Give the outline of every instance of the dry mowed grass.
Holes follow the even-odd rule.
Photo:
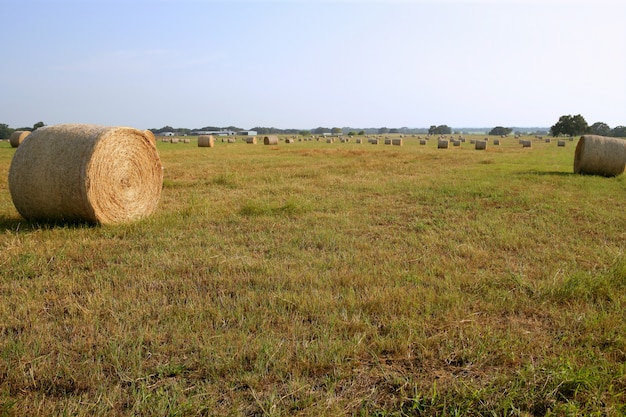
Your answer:
[[[572,174],[575,141],[562,146],[535,140],[530,150],[509,137],[481,152],[468,143],[437,150],[436,138],[421,146],[416,138],[405,137],[403,146],[307,141],[271,146],[216,142],[215,148],[198,148],[193,137],[190,144],[156,142],[166,172],[159,210],[145,221],[119,226],[32,223],[20,219],[11,201],[6,180],[13,150],[7,141],[0,144],[0,416],[214,415],[276,416],[595,415],[620,416],[626,413],[626,194],[626,177],[605,178]]]

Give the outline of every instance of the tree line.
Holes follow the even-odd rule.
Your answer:
[[[394,128],[383,127],[377,128],[319,127],[312,129],[282,129],[274,127],[266,127],[258,126],[248,130],[256,131],[260,135],[274,134],[295,135],[321,135],[325,133],[348,135],[401,134],[415,134],[446,135],[454,133],[451,127],[445,125],[432,125],[428,128],[410,128],[406,127]],[[613,128],[603,122],[596,122],[589,126],[582,115],[564,115],[548,130],[551,136],[575,136],[585,134],[592,134],[605,136],[626,138],[626,126],[619,125]],[[238,132],[246,130],[235,126],[220,127],[214,126],[206,126],[198,129],[176,128],[168,125],[160,128],[154,128],[148,129],[155,133],[172,132],[178,135],[188,135],[195,131],[218,131],[227,130]],[[7,124],[0,123],[0,139],[8,139],[14,131],[33,131],[46,125],[41,120],[31,127],[10,128]],[[489,131],[488,135],[507,136],[513,132],[513,128],[497,126]],[[457,130],[455,134],[464,133]],[[535,132],[539,135],[544,132]]]

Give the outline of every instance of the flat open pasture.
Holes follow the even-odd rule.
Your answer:
[[[15,416],[175,416],[431,416],[454,415],[495,416],[593,415],[622,416],[626,411],[626,175],[610,178],[572,174],[576,139],[563,147],[529,136],[533,146],[525,149],[515,138],[489,138],[487,150],[475,150],[469,135],[461,145],[437,150],[437,137],[420,146],[418,137],[404,136],[402,146],[337,141],[305,140],[271,145],[222,142],[217,136],[214,148],[198,148],[195,136],[190,143],[156,143],[165,172],[160,206],[154,215],[140,222],[117,226],[33,223],[21,219],[13,206],[6,181],[13,150],[7,142],[0,142],[0,415]]]

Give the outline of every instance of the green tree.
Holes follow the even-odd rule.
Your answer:
[[[365,134],[365,131],[364,130],[360,130],[357,134],[357,135],[362,136],[366,135]]]
[[[310,136],[311,134],[312,133],[308,130],[300,130],[298,133],[299,135],[304,136]]]
[[[45,125],[41,120],[40,122],[38,122],[33,125],[33,129],[32,130],[34,131],[39,128],[42,127],[46,126]]]
[[[512,129],[511,128],[507,128],[500,126],[495,126],[489,133],[489,135],[493,135],[497,136],[508,135],[512,132]]]
[[[429,135],[433,135],[437,134],[437,126],[435,125],[431,125],[429,128],[428,133]]]
[[[595,123],[589,127],[589,133],[591,133],[597,135],[606,136],[610,136],[611,134],[611,128],[605,123],[601,122],[597,122]]]
[[[10,128],[7,124],[0,124],[0,139],[9,139],[14,130]]]
[[[552,136],[556,137],[561,135],[574,136],[580,135],[585,133],[588,131],[589,127],[587,123],[581,114],[573,116],[571,115],[564,115],[560,117],[558,122],[550,128],[550,132]]]
[[[616,137],[626,138],[626,126],[617,126],[611,130],[611,136]]]
[[[342,129],[337,127],[333,127],[331,130],[331,133],[334,134],[340,134],[342,133]]]
[[[389,129],[386,127],[382,127],[378,129],[378,134],[385,134],[389,133]]]

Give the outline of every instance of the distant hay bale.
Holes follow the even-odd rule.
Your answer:
[[[358,144],[362,144],[362,139],[360,138],[356,138],[355,143]]]
[[[198,147],[214,147],[214,137],[211,135],[199,135],[198,138]]]
[[[264,145],[277,145],[278,143],[278,137],[276,136],[264,136],[264,137],[263,141]]]
[[[245,138],[245,142],[248,144],[257,144],[257,138],[254,136],[250,136]]]
[[[426,139],[420,139],[419,142],[420,145],[426,145],[427,142]]]
[[[500,145],[500,140],[498,139],[494,139],[493,145],[497,146]]]
[[[545,143],[551,143],[551,138],[545,138]]]
[[[329,137],[326,141],[326,143],[334,143],[334,139],[330,138]]]
[[[188,144],[192,143],[191,142],[191,140],[187,138],[184,138],[183,141],[183,143]]]
[[[293,139],[287,138],[286,140],[285,138],[285,143],[288,144],[296,143],[295,142],[295,140]]]
[[[403,146],[403,139],[399,138],[400,139],[392,139],[392,145],[397,146]]]
[[[557,146],[560,147],[565,147],[566,143],[565,140],[558,140],[557,142]]]
[[[459,147],[461,145],[461,141],[460,140],[456,140],[452,139],[451,141],[453,146]]]
[[[170,142],[173,143],[178,143],[179,141],[179,139],[177,138],[171,138]]]
[[[488,142],[484,140],[477,140],[475,143],[475,150],[486,150],[487,148],[487,144]]]
[[[374,145],[378,145],[379,143],[379,139],[375,138],[376,139],[369,139],[369,143]]]
[[[155,211],[159,200],[163,183],[163,170],[156,148],[142,131],[128,127],[113,127],[79,124],[65,124],[43,127],[36,130],[16,151],[10,166],[8,180],[11,197],[18,212],[27,220],[78,221],[106,224],[116,224],[133,221],[146,217]]]
[[[150,140],[152,144],[156,146],[156,140],[155,136],[153,132],[149,130],[144,130],[143,132],[146,137]]]
[[[579,140],[575,150],[574,167],[574,173],[607,176],[617,176],[624,172],[626,165],[626,140],[622,139],[593,135],[583,135]]]
[[[448,149],[449,145],[449,144],[448,140],[444,139],[438,139],[438,149]]]
[[[25,138],[31,134],[31,132],[29,131],[14,131],[11,135],[9,140],[11,147],[16,148],[20,145]]]
[[[530,140],[521,140],[520,142],[523,148],[531,148],[532,146],[532,141]]]
[[[392,140],[388,138],[385,138],[384,140],[384,144],[386,145],[390,145],[392,144]]]

